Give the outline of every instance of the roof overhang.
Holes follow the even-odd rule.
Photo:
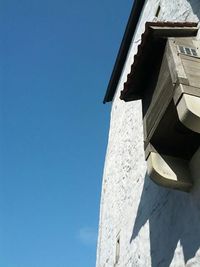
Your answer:
[[[132,39],[138,23],[145,1],[146,0],[135,0],[133,5],[129,19],[126,28],[120,47],[115,63],[111,76],[106,92],[103,102],[104,103],[112,101],[114,95],[116,90],[117,85],[121,75],[123,67],[125,63],[126,59]]]
[[[141,39],[141,43],[138,47],[138,53],[134,56],[134,60],[132,65],[131,70],[127,77],[127,80],[124,84],[124,88],[121,92],[120,98],[125,101],[130,101],[134,100],[141,99],[145,91],[146,85],[147,80],[148,82],[148,75],[152,75],[152,71],[159,71],[166,43],[167,38],[172,37],[189,37],[196,36],[198,31],[197,23],[187,22],[147,22],[145,27],[145,31],[142,35]]]

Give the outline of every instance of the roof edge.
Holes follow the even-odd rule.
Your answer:
[[[123,67],[127,56],[132,39],[138,23],[140,16],[142,10],[145,2],[145,0],[135,0],[129,17],[125,32],[120,46],[114,66],[109,82],[103,102],[104,103],[112,101],[115,93],[118,82],[120,78]]]

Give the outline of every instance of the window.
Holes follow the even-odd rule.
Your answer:
[[[198,57],[197,50],[196,48],[193,48],[181,46],[179,44],[178,49],[179,53],[180,53],[191,56]]]

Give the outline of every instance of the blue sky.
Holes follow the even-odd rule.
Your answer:
[[[0,127],[0,246],[0,267],[91,267],[95,266],[97,231],[102,174],[108,134],[110,104],[103,105],[102,101],[131,8],[133,1],[111,0],[94,1],[50,0],[3,0],[0,4],[1,31],[0,46]]]

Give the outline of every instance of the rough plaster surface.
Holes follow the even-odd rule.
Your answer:
[[[156,20],[154,15],[160,2],[161,10],[158,20],[169,21],[199,21],[200,15],[200,0],[194,0],[188,1],[184,0],[148,0],[146,3],[128,55],[127,59],[117,90],[112,106],[109,139],[103,177],[98,240],[96,267],[112,267],[116,266],[121,267],[166,267],[170,266],[177,267],[187,266],[189,267],[200,266],[200,177],[199,173],[200,159],[200,149],[191,163],[193,166],[195,181],[194,189],[190,194],[162,188],[156,185],[146,176],[146,163],[144,159],[142,117],[140,101],[125,103],[119,100],[119,95],[130,69],[134,55],[137,51],[137,47],[146,21]],[[120,237],[120,255],[119,262],[115,265],[116,243],[118,234]]]

